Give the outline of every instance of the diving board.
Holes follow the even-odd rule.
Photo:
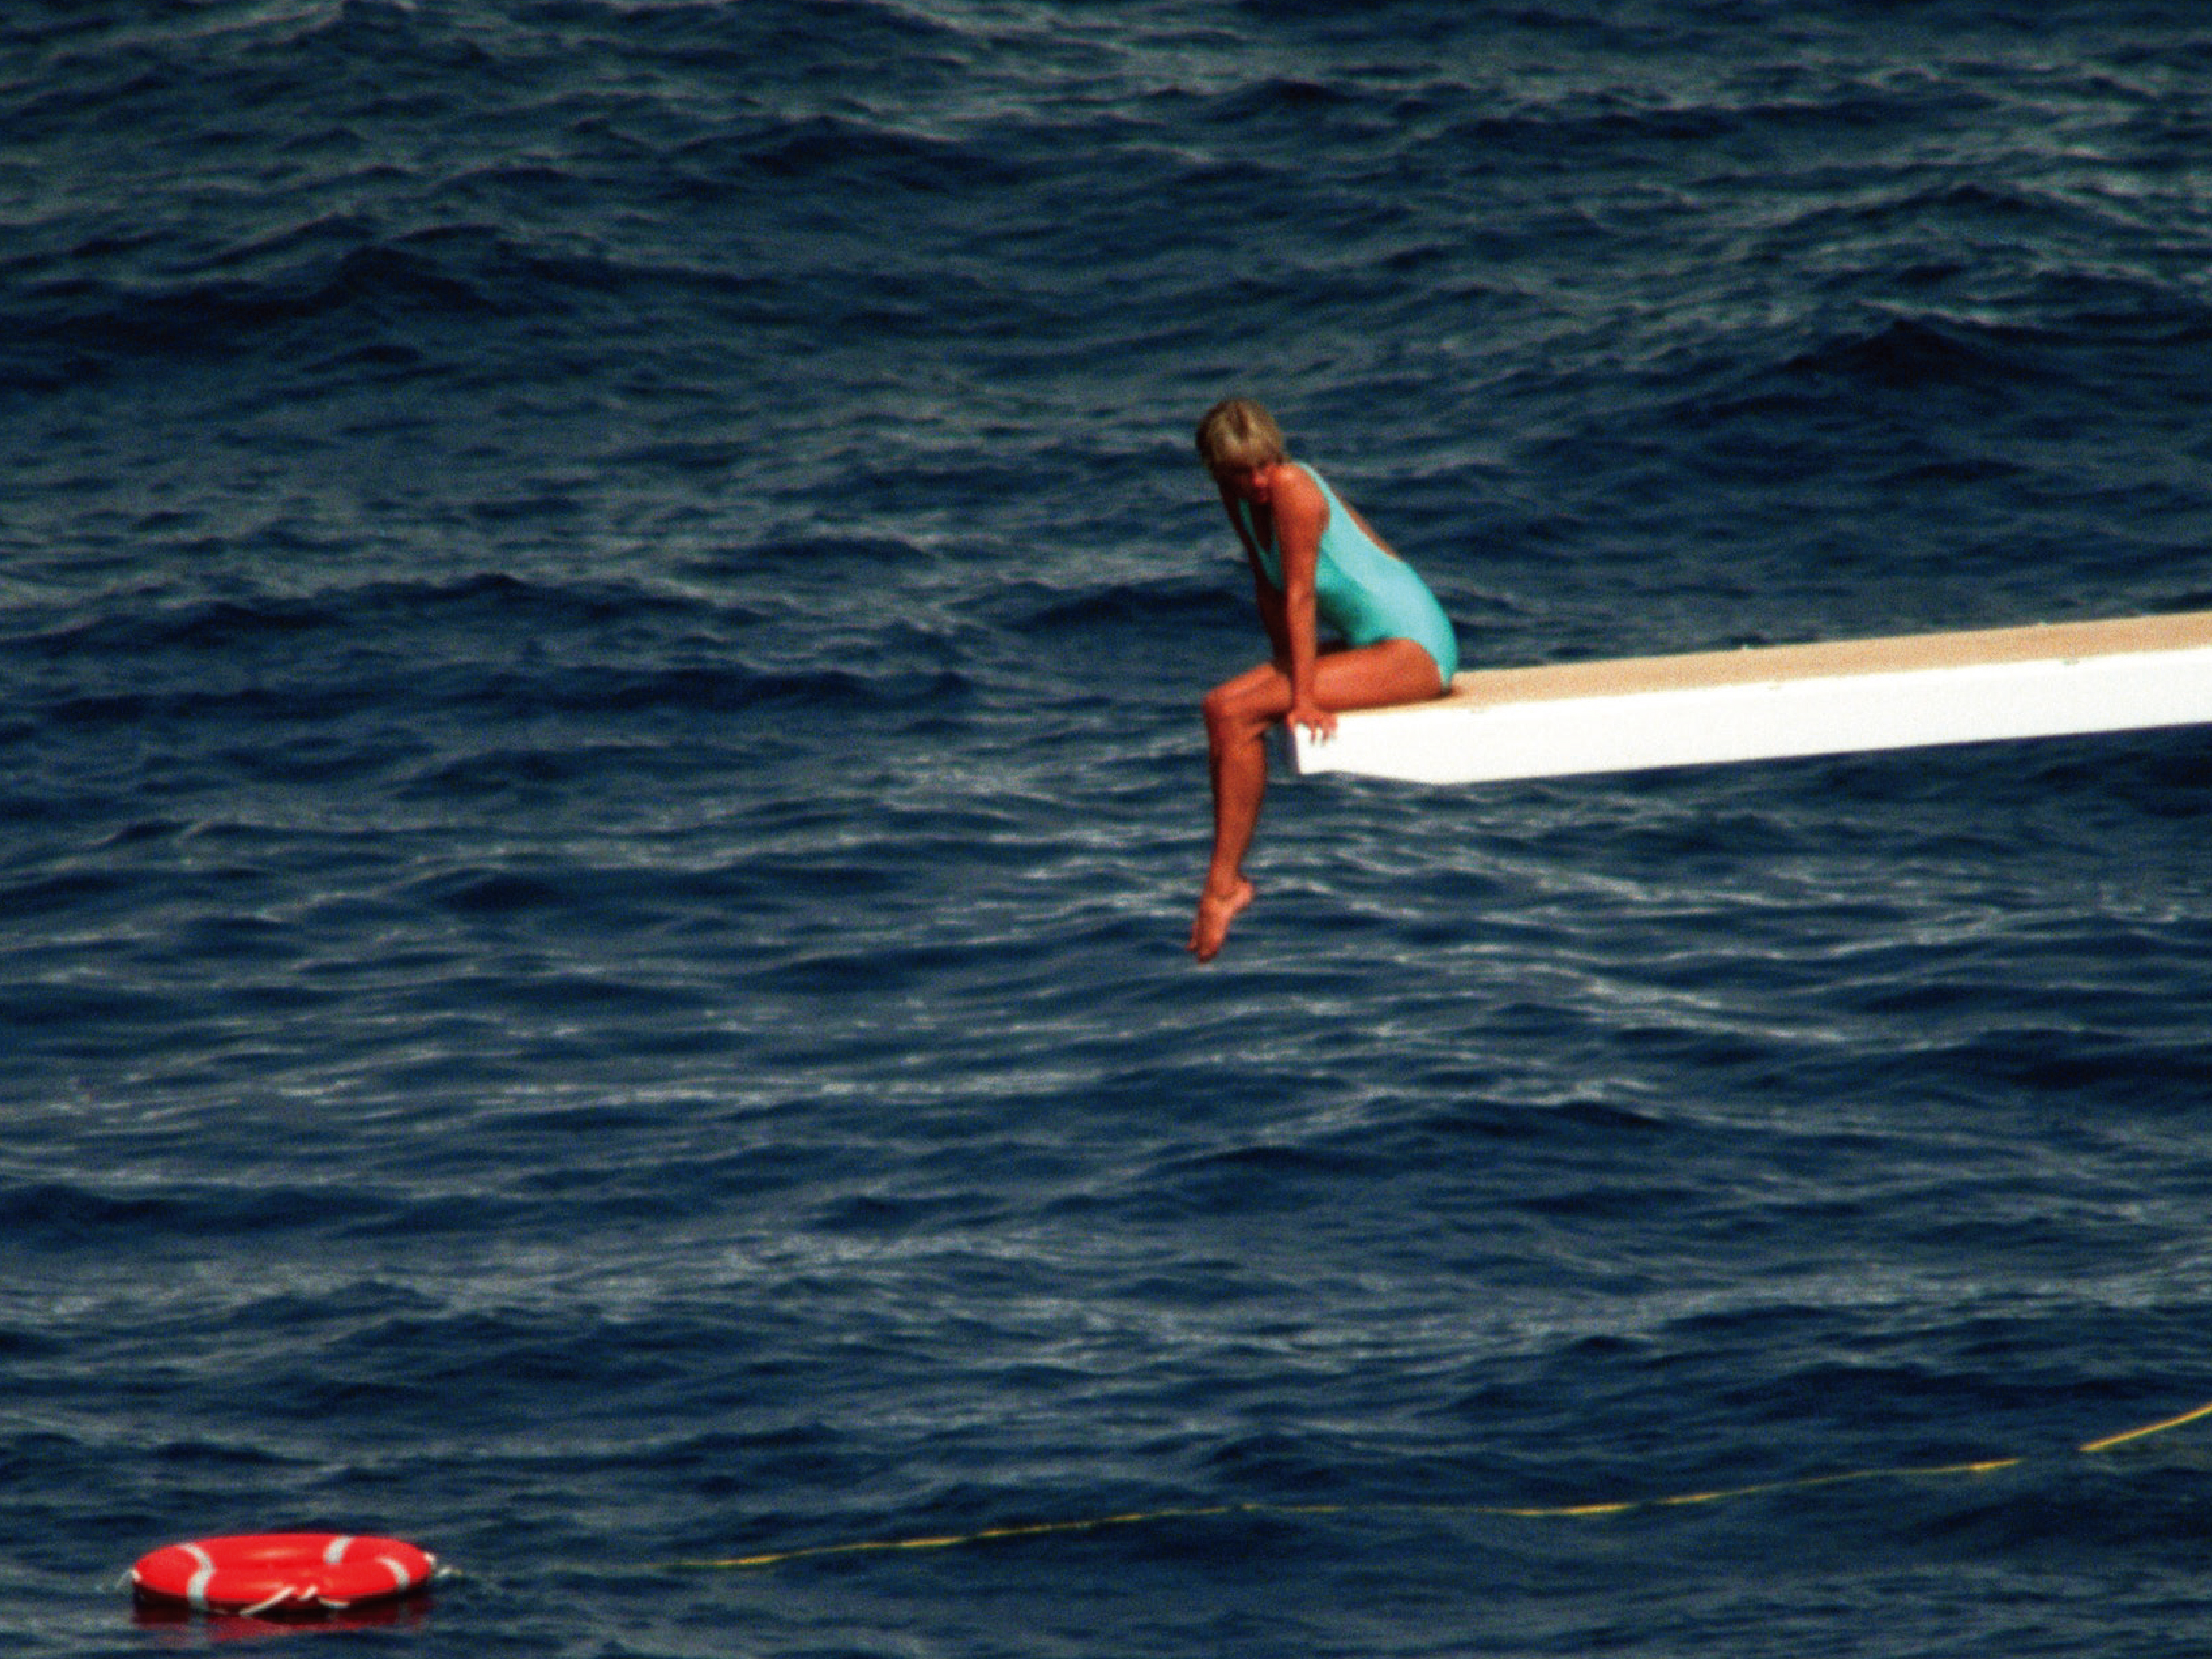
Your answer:
[[[1460,672],[1446,695],[1431,702],[1342,714],[1334,737],[1318,740],[1303,728],[1290,734],[1293,763],[1300,774],[1334,772],[1428,783],[1480,782],[2137,729],[2212,721],[2212,611],[2159,616]]]

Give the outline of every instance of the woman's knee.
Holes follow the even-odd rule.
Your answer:
[[[1255,696],[1249,684],[1231,680],[1212,689],[1202,700],[1201,711],[1209,732],[1218,738],[1235,736],[1254,728],[1263,728],[1273,716],[1265,708],[1266,698]]]
[[[1204,698],[1201,704],[1201,713],[1210,748],[1218,751],[1236,740],[1237,724],[1231,711],[1232,702],[1218,688]]]

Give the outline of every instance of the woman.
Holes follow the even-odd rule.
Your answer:
[[[1431,591],[1316,471],[1290,461],[1280,428],[1262,405],[1233,398],[1210,410],[1197,428],[1197,452],[1214,479],[1252,572],[1257,604],[1273,657],[1214,688],[1205,699],[1215,821],[1215,845],[1188,946],[1201,963],[1218,953],[1235,918],[1255,896],[1241,863],[1256,828],[1267,779],[1266,732],[1284,719],[1323,738],[1334,732],[1340,711],[1425,700],[1442,694],[1457,667],[1457,650],[1449,623]],[[1322,623],[1343,637],[1341,645],[1318,642]]]

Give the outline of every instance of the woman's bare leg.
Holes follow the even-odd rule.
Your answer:
[[[1216,687],[1205,700],[1215,823],[1214,847],[1188,948],[1200,961],[1210,960],[1219,950],[1235,918],[1255,896],[1241,865],[1257,827],[1267,781],[1266,734],[1291,708],[1291,684],[1287,672],[1273,662],[1258,665]],[[1393,640],[1363,647],[1324,653],[1315,663],[1315,698],[1322,708],[1333,713],[1425,700],[1439,695],[1443,689],[1437,665],[1423,648],[1409,640]]]

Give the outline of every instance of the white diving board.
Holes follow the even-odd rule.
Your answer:
[[[2212,721],[2212,611],[2151,617],[1460,672],[1445,695],[1431,702],[1343,714],[1328,740],[1299,729],[1290,735],[1293,763],[1301,774],[1335,772],[1428,783],[1479,782],[2138,729]]]

